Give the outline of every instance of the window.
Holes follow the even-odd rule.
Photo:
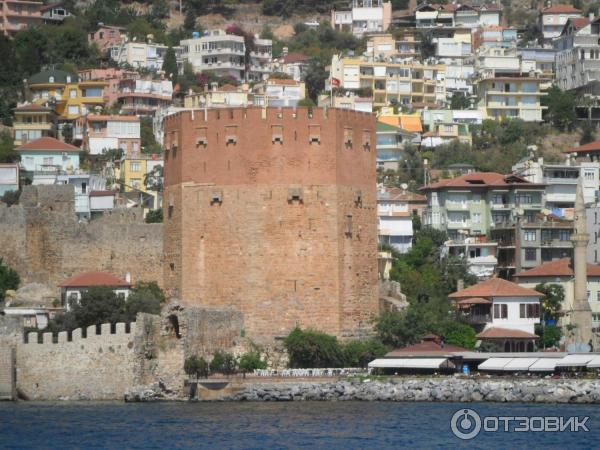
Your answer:
[[[527,204],[531,204],[532,202],[532,197],[530,193],[520,193],[516,195],[516,201],[518,205]]]
[[[77,97],[77,90],[75,89],[70,89],[69,94],[70,98],[72,98],[72,99]]]
[[[584,171],[584,179],[587,181],[594,181],[594,172],[592,171]]]
[[[536,249],[528,248],[526,248],[525,251],[525,260],[528,261],[535,261],[536,259]]]
[[[131,181],[131,186],[135,189],[139,189],[141,185],[141,181],[140,179],[132,178]]]
[[[495,304],[494,303],[493,308],[494,319],[503,319],[507,318],[507,304]]]
[[[473,213],[472,216],[472,222],[473,224],[477,224],[481,223],[481,213]]]
[[[52,157],[44,157],[43,160],[43,164],[46,165],[53,165],[54,163],[54,158]]]
[[[540,316],[540,305],[538,304],[528,303],[530,304],[520,304],[520,318],[539,318]]]
[[[536,231],[534,230],[525,230],[524,233],[524,240],[529,242],[537,240],[536,239]]]
[[[79,113],[79,106],[75,105],[70,105],[68,108],[68,114],[71,115],[78,115]]]
[[[592,316],[592,325],[595,327],[600,326],[600,313],[593,313]]]
[[[141,168],[141,165],[139,161],[131,161],[130,164],[130,171],[135,172],[139,172]]]
[[[564,241],[569,241],[571,237],[571,230],[559,230],[559,240]]]

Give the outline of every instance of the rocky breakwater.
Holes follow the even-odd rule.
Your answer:
[[[388,380],[349,380],[316,382],[263,382],[248,384],[235,394],[222,399],[234,401],[310,401],[336,400],[343,401],[353,400],[372,401],[426,401],[449,402],[477,402],[481,401],[500,402],[579,403],[600,403],[600,380],[580,380],[566,379],[562,380],[544,379],[467,379],[455,378],[406,379],[399,378]]]

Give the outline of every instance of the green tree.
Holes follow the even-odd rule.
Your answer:
[[[564,286],[557,284],[550,284],[543,283],[536,285],[535,290],[543,294],[543,296],[540,301],[542,316],[545,320],[552,319],[557,320],[559,311],[562,309],[565,297]]]
[[[461,93],[454,93],[451,98],[451,103],[450,108],[453,110],[461,110],[468,109],[471,107],[471,103],[468,97],[465,95]]]
[[[193,355],[187,358],[184,362],[184,371],[189,377],[194,376],[197,381],[199,377],[200,378],[204,378],[208,377],[209,369],[209,365],[204,358]]]
[[[555,85],[554,85],[545,92],[548,94],[542,97],[542,106],[546,106],[544,119],[560,130],[563,131],[571,129],[576,119],[575,110],[576,99],[575,94],[569,91],[563,91]]]
[[[449,324],[444,335],[446,343],[469,349],[474,349],[477,339],[475,330],[470,325],[453,322]]]
[[[214,353],[213,358],[210,363],[210,371],[224,374],[229,375],[235,373],[237,363],[234,356],[230,353],[222,351],[218,351]]]
[[[73,141],[73,125],[67,123],[63,125],[62,131],[62,135],[63,137],[65,142],[71,144]]]
[[[541,338],[539,343],[542,348],[554,347],[558,347],[562,334],[561,330],[558,326],[550,325],[545,325],[539,324],[535,326],[535,333]]]
[[[171,47],[169,47],[166,52],[163,64],[162,69],[167,77],[174,82],[178,81],[177,80],[178,71],[176,57],[174,49]]]
[[[12,163],[16,162],[20,160],[19,154],[15,151],[14,141],[10,132],[6,130],[0,131],[0,163]]]
[[[130,291],[129,295],[125,304],[125,314],[127,322],[135,321],[137,315],[139,312],[158,315],[161,311],[161,306],[165,299],[165,295],[156,282],[138,282]]]
[[[255,370],[263,369],[267,369],[267,363],[263,360],[261,358],[259,353],[255,351],[251,351],[241,356],[238,363],[238,367],[241,372],[245,375],[247,372],[251,372]]]
[[[362,341],[357,340],[349,342],[344,346],[345,359],[344,366],[349,367],[367,367],[372,360],[385,355],[390,350],[377,339],[371,339]]]
[[[328,76],[323,65],[318,61],[312,61],[307,69],[304,79],[308,96],[315,104],[318,100],[318,96],[325,86],[325,82]]]
[[[303,330],[296,328],[284,339],[284,344],[288,353],[290,367],[295,368],[313,368],[336,367],[343,367],[345,360],[343,350],[336,337],[320,332],[312,330]]]
[[[140,132],[142,152],[146,154],[158,154],[162,152],[162,146],[156,141],[153,129],[152,119],[148,117],[144,117],[140,119]]]
[[[579,142],[580,146],[594,141],[595,139],[595,128],[591,122],[592,121],[586,121],[582,126],[582,133]]]
[[[145,218],[145,222],[148,223],[162,223],[163,221],[163,212],[162,208],[158,208],[158,209],[148,211]]]
[[[19,200],[21,192],[19,191],[7,191],[0,197],[0,201],[10,207],[11,206],[19,203]]]
[[[0,301],[4,301],[6,290],[14,290],[18,289],[20,282],[20,278],[17,272],[8,266],[3,262],[2,258],[0,258]]]
[[[189,32],[194,31],[199,31],[197,30],[196,29],[196,22],[197,16],[195,12],[191,9],[190,9],[186,11],[184,20],[183,29]]]

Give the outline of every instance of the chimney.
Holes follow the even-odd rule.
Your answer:
[[[462,279],[458,279],[457,282],[457,292],[463,290],[464,288],[464,280]]]
[[[128,271],[125,276],[125,280],[127,283],[131,283],[131,275]]]

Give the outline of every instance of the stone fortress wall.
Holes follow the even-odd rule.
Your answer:
[[[110,324],[103,324],[100,328],[100,334],[96,334],[96,326],[88,327],[85,334],[79,329],[73,330],[70,337],[67,332],[58,332],[58,342],[54,343],[52,333],[43,333],[43,343],[38,343],[38,332],[29,332],[27,342],[20,342],[17,346],[17,389],[20,396],[32,400],[51,400],[72,398],[101,400],[122,398],[124,392],[134,386],[134,340],[136,323],[130,324],[130,331],[126,330],[126,323],[117,323],[112,334]]]
[[[122,278],[129,272],[133,281],[155,281],[162,285],[162,224],[144,224],[141,210],[133,209],[115,210],[87,223],[79,223],[74,212],[74,186],[43,186],[25,186],[19,204],[8,207],[0,202],[0,257],[19,273],[23,284],[33,282],[47,283],[57,285],[69,277],[84,271],[107,271]]]

